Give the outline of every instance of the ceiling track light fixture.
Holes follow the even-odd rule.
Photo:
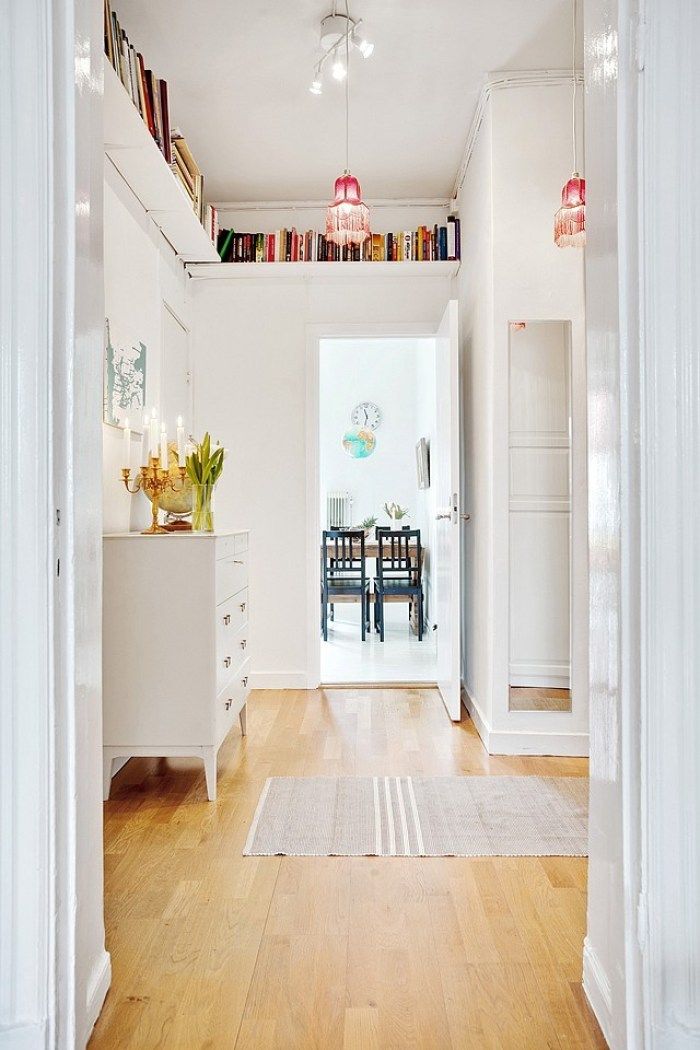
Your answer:
[[[362,20],[355,20],[350,16],[347,4],[345,14],[337,12],[335,5],[333,11],[322,19],[320,29],[320,43],[322,54],[314,69],[313,79],[309,90],[316,95],[322,94],[323,87],[322,76],[324,65],[330,60],[333,79],[340,82],[346,79],[350,49],[357,50],[363,58],[369,58],[374,50],[374,45],[361,28]],[[345,53],[345,62],[343,62],[343,53]]]

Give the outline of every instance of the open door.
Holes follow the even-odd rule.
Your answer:
[[[437,419],[435,445],[432,456],[436,514],[434,570],[435,574],[438,672],[438,686],[450,718],[457,722],[461,716],[460,677],[460,547],[459,512],[460,504],[459,481],[459,369],[458,346],[458,304],[456,300],[449,300],[436,336],[436,385]]]

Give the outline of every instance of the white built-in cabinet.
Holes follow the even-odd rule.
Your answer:
[[[193,534],[166,535],[114,534],[104,536],[103,657],[104,797],[108,799],[114,759],[136,756],[195,756],[203,758],[209,800],[216,799],[218,750],[238,717],[242,734],[246,732],[246,705],[250,677],[248,562],[248,532],[242,531],[219,535]]]

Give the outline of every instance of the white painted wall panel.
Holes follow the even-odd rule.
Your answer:
[[[310,325],[419,324],[436,328],[449,296],[449,279],[357,279],[350,282],[282,278],[278,280],[193,281],[193,354],[196,432],[211,429],[231,451],[216,496],[215,514],[218,528],[248,527],[254,531],[250,571],[256,582],[256,600],[251,606],[251,632],[257,684],[307,685],[307,630],[306,389],[307,339]],[[269,557],[273,550],[280,550],[280,558]]]

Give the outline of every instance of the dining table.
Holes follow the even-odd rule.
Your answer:
[[[373,534],[370,538],[365,538],[364,547],[366,561],[375,561],[379,556],[379,543]],[[418,634],[417,603],[416,598],[410,598],[410,624],[413,634]],[[417,561],[418,549],[415,541],[409,541],[409,554],[413,564]],[[402,596],[387,595],[384,600],[389,603],[405,603],[406,599]],[[428,548],[421,542],[421,558],[420,569],[422,572]],[[350,597],[337,596],[332,604],[341,604],[345,602],[356,600]],[[368,568],[367,577],[371,582],[376,574],[373,569]],[[374,593],[370,587],[370,603],[374,603]]]

